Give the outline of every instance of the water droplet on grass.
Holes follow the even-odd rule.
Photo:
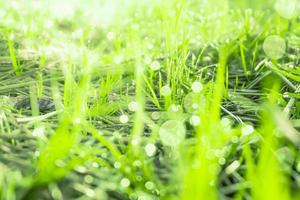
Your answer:
[[[124,114],[122,115],[121,115],[119,119],[122,124],[126,124],[129,120],[128,116]]]
[[[224,165],[226,163],[226,159],[222,157],[223,158],[219,158],[219,161],[218,161],[220,165]]]
[[[113,32],[108,32],[107,35],[107,39],[111,41],[115,38],[115,33]]]
[[[139,106],[137,102],[133,101],[129,103],[128,108],[130,111],[134,112],[138,110],[138,106]]]
[[[193,81],[191,88],[194,93],[199,93],[203,90],[203,86],[202,83],[198,82],[200,81],[195,81],[194,83]]]
[[[242,134],[245,136],[249,135],[253,133],[255,131],[253,126],[251,125],[246,125],[246,126],[242,128]]]
[[[95,162],[93,162],[92,165],[94,168],[98,168],[99,166],[99,164]]]
[[[146,64],[149,65],[151,64],[152,60],[153,59],[149,56],[146,56],[144,61],[145,61]],[[150,66],[150,67],[151,67],[152,66]]]
[[[158,61],[154,61],[150,64],[150,68],[154,71],[156,71],[160,69],[161,67],[160,63]]]
[[[206,103],[205,102],[202,95],[200,94],[202,93],[196,93],[190,92],[192,93],[187,94],[184,99],[184,109],[189,113],[194,113],[198,110],[200,105],[202,105],[202,103]]]
[[[43,127],[38,127],[37,129],[36,127],[32,133],[32,136],[37,137],[43,137],[44,135],[45,128]]]
[[[182,111],[182,109],[180,105],[175,104],[171,104],[168,110],[169,112],[176,113],[181,113]]]
[[[136,167],[140,167],[142,164],[142,162],[138,160],[136,160],[133,162],[133,166]]]
[[[74,123],[76,124],[80,124],[81,123],[81,119],[79,117],[75,117],[77,118],[74,118]]]
[[[119,169],[121,167],[121,163],[119,162],[115,162],[114,164],[114,168]]]
[[[139,139],[138,138],[134,138],[131,143],[133,145],[138,145],[139,143]]]
[[[151,190],[155,189],[155,184],[153,182],[149,181],[148,180],[145,184],[145,188],[149,190]]]
[[[123,55],[119,55],[115,57],[114,58],[114,63],[117,64],[121,64],[123,61]]]
[[[88,197],[92,197],[91,198],[95,196],[95,191],[89,188],[87,188],[85,189],[85,193]]]
[[[177,146],[184,140],[185,136],[185,128],[182,122],[178,120],[170,120],[162,124],[162,125],[159,130],[159,135],[161,140],[164,145],[169,146],[173,146],[173,147]]]
[[[158,112],[154,112],[151,114],[151,118],[154,120],[158,120],[160,117],[160,113]]]
[[[225,128],[230,127],[232,122],[231,121],[228,117],[223,117],[221,120],[221,125]]]
[[[68,166],[67,165],[63,160],[59,159],[55,161],[55,165],[58,167],[62,167],[61,168]]]
[[[84,166],[80,165],[76,167],[75,170],[80,173],[86,173],[87,172],[87,168]]]
[[[192,117],[191,115],[190,121],[189,121],[192,126],[198,126],[199,125],[201,121],[199,116],[195,115],[193,115]]]
[[[170,87],[167,85],[166,85],[162,87],[161,90],[161,95],[166,97],[171,95],[171,91],[172,92]]]
[[[130,181],[128,180],[130,179],[125,178],[121,179],[120,183],[122,187],[126,187],[125,188],[130,186]]]
[[[285,53],[286,49],[286,45],[285,40],[280,37],[281,36],[275,35],[271,35],[266,38],[263,45],[263,48],[267,56],[272,59],[280,59]]]
[[[296,0],[276,0],[274,7],[275,9],[279,14],[281,16],[284,18],[289,19],[291,19],[294,15],[297,8],[297,5],[298,1]]]
[[[84,178],[84,180],[86,183],[91,184],[93,182],[94,178],[92,176],[88,175],[87,174]]]
[[[147,144],[145,147],[145,151],[147,156],[151,157],[155,154],[156,150],[156,146],[155,145],[150,143],[151,144]]]

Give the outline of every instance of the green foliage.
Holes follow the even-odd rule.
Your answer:
[[[299,118],[299,90],[300,86],[299,55],[300,28],[297,9],[291,16],[291,2],[287,1],[286,7],[276,7],[273,1],[219,0],[178,0],[155,1],[149,0],[111,1],[75,0],[21,1],[1,1],[0,51],[0,200],[69,199],[157,200],[162,199],[171,200],[220,199],[224,200],[243,199],[247,200],[276,199],[281,200],[298,199],[300,195]],[[281,45],[274,54],[273,42],[264,43],[274,35]]]

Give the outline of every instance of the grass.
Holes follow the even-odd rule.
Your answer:
[[[159,1],[145,0],[117,1],[69,0],[33,1],[20,0],[8,2],[1,1],[0,52],[0,200],[64,199],[156,200],[192,200],[196,199],[249,200],[275,199],[282,200],[298,199],[300,195],[299,118],[300,105],[298,101],[300,84],[299,53],[300,31],[298,9],[293,16],[286,12],[300,2],[291,0],[281,5],[281,1],[266,0],[231,0],[221,1],[171,0]]]

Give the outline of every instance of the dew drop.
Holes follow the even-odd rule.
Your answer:
[[[275,9],[281,17],[288,19],[290,19],[294,16],[297,6],[297,0],[276,0],[274,7]]]
[[[247,125],[243,127],[242,130],[242,134],[245,136],[249,135],[253,133],[255,131],[253,126],[251,125]]]
[[[201,93],[196,93],[190,92],[192,93],[187,94],[184,99],[184,109],[189,113],[194,113],[198,110],[200,105],[205,102],[204,101],[204,100],[202,96],[201,97]]]
[[[87,172],[87,168],[84,166],[80,165],[76,167],[75,170],[80,173],[86,173]]]
[[[152,112],[151,117],[153,120],[158,120],[160,117],[160,113],[158,112]]]
[[[149,65],[151,64],[152,60],[150,56],[146,56],[144,61],[145,61],[146,64]],[[150,67],[151,67],[151,66],[150,65]]]
[[[128,122],[129,121],[129,117],[125,114],[124,114],[122,115],[121,115],[119,119],[122,124],[124,124]]]
[[[203,86],[202,83],[198,82],[200,81],[195,81],[194,83],[193,81],[191,88],[194,93],[199,93],[203,90]]]
[[[61,168],[68,166],[67,165],[63,160],[59,159],[55,161],[55,165],[58,167],[62,167]]]
[[[123,59],[123,55],[116,55],[118,56],[114,57],[114,63],[117,64],[121,64],[122,63],[124,58]]]
[[[74,123],[76,124],[80,124],[81,122],[81,121],[80,117],[76,117],[75,119],[74,117]]]
[[[149,181],[148,180],[145,184],[145,188],[149,190],[151,190],[155,189],[155,184],[153,182]]]
[[[139,143],[139,139],[138,138],[134,138],[131,143],[133,145],[138,145]]]
[[[173,104],[171,105],[170,106],[168,110],[173,113],[178,113],[182,111],[182,109],[180,105]]]
[[[92,165],[94,168],[98,168],[99,166],[99,164],[95,162],[93,162]]]
[[[32,136],[37,137],[43,137],[44,135],[45,128],[43,127],[38,127],[37,129],[36,127],[32,133]]]
[[[224,165],[226,163],[226,159],[222,157],[218,159],[220,160],[218,161],[220,165]]]
[[[89,188],[88,188],[86,190],[85,188],[85,193],[88,197],[92,197],[91,198],[95,196],[95,191]]]
[[[191,115],[190,121],[189,121],[192,126],[198,126],[199,125],[201,121],[199,116],[195,115],[193,115],[192,117]]]
[[[91,184],[93,182],[94,178],[92,176],[88,175],[87,174],[84,178],[84,180],[86,183]]]
[[[113,32],[108,32],[107,35],[107,39],[111,41],[115,38],[115,33]]]
[[[114,168],[119,169],[121,167],[121,163],[119,162],[115,162],[114,164]]]
[[[271,35],[266,38],[263,45],[263,48],[267,56],[272,59],[280,59],[284,54],[286,50],[286,45],[285,40],[280,37],[281,36],[275,35]]]
[[[161,95],[166,97],[171,95],[171,91],[172,92],[170,87],[167,85],[166,85],[162,87],[161,90]]]
[[[120,183],[122,187],[126,188],[130,186],[130,182],[129,179],[125,178],[124,178],[122,179],[121,179]]]
[[[133,101],[129,103],[128,108],[130,111],[135,112],[138,110],[138,106],[139,106],[137,102],[135,101]]]
[[[185,136],[185,128],[182,122],[178,120],[171,120],[167,121],[163,124],[162,125],[159,130],[159,136],[163,144],[167,146],[177,146],[184,140]]]
[[[138,167],[142,166],[142,162],[138,160],[136,160],[133,162],[133,166]]]
[[[150,68],[154,71],[156,71],[160,69],[161,67],[160,63],[158,61],[154,61],[150,64]]]
[[[145,147],[145,151],[147,156],[151,157],[155,154],[156,150],[156,146],[155,145],[150,143],[151,144],[147,144]]]
[[[225,128],[230,127],[232,122],[231,121],[228,117],[223,117],[221,120],[221,125]]]

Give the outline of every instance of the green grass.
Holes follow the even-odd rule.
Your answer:
[[[213,199],[230,200],[262,200],[267,199],[290,200],[300,198],[300,162],[299,151],[300,139],[299,126],[300,117],[299,90],[300,86],[299,53],[300,37],[299,8],[292,17],[287,9],[296,7],[297,0],[290,0],[274,7],[276,1],[242,0],[199,0],[142,0],[119,1],[69,0],[21,1],[1,1],[0,48],[0,200],[70,199],[87,200],[178,200]]]

